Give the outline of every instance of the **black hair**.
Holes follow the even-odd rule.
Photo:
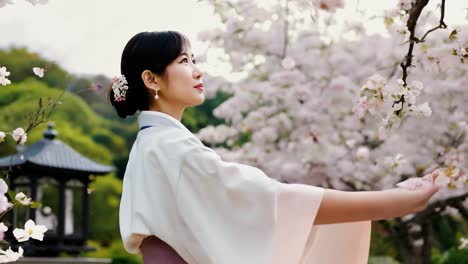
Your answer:
[[[141,75],[143,71],[149,70],[155,74],[163,76],[165,73],[166,67],[190,46],[190,42],[186,36],[179,32],[173,31],[156,31],[152,32],[141,32],[132,37],[126,45],[123,51],[121,59],[121,74],[124,75],[128,83],[128,89],[126,93],[126,99],[122,101],[114,101],[114,91],[110,88],[108,94],[110,102],[115,108],[119,117],[124,118],[132,115],[139,110],[148,110],[153,97],[143,81]]]

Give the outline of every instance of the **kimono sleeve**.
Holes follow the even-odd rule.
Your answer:
[[[187,241],[187,246],[196,260],[198,252],[203,251],[203,255],[209,255],[210,263],[218,263],[287,264],[299,263],[304,255],[313,223],[323,195],[323,188],[297,184],[283,184],[267,176],[264,172],[257,168],[243,164],[223,161],[215,151],[202,145],[192,148],[184,155],[177,184],[176,205],[180,216],[196,241]]]

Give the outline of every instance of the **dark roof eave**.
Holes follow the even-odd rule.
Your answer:
[[[93,175],[100,176],[108,174],[115,170],[115,167],[109,166],[104,166],[108,168],[103,168],[103,170],[82,170],[69,168],[65,168],[45,166],[38,164],[33,163],[29,161],[27,161],[22,164],[16,165],[12,165],[11,168],[16,171],[21,171],[25,173],[30,174],[29,172],[37,172],[46,175],[51,174],[55,175],[60,174],[69,174],[82,176],[86,176]],[[38,177],[43,176],[41,175],[37,175]],[[7,168],[9,167],[4,167]]]

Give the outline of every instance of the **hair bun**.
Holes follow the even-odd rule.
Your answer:
[[[136,103],[132,102],[133,100],[132,101],[133,96],[131,96],[132,90],[129,89],[127,92],[127,96],[126,100],[120,101],[116,101],[114,95],[115,97],[115,94],[112,88],[113,87],[110,87],[109,98],[109,100],[112,105],[116,110],[117,113],[120,118],[125,118],[134,114],[138,110],[139,110]]]

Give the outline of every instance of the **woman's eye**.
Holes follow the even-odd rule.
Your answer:
[[[185,58],[181,60],[181,63],[188,63],[188,58]],[[196,60],[195,59],[191,61],[193,62],[191,63],[196,64]]]

